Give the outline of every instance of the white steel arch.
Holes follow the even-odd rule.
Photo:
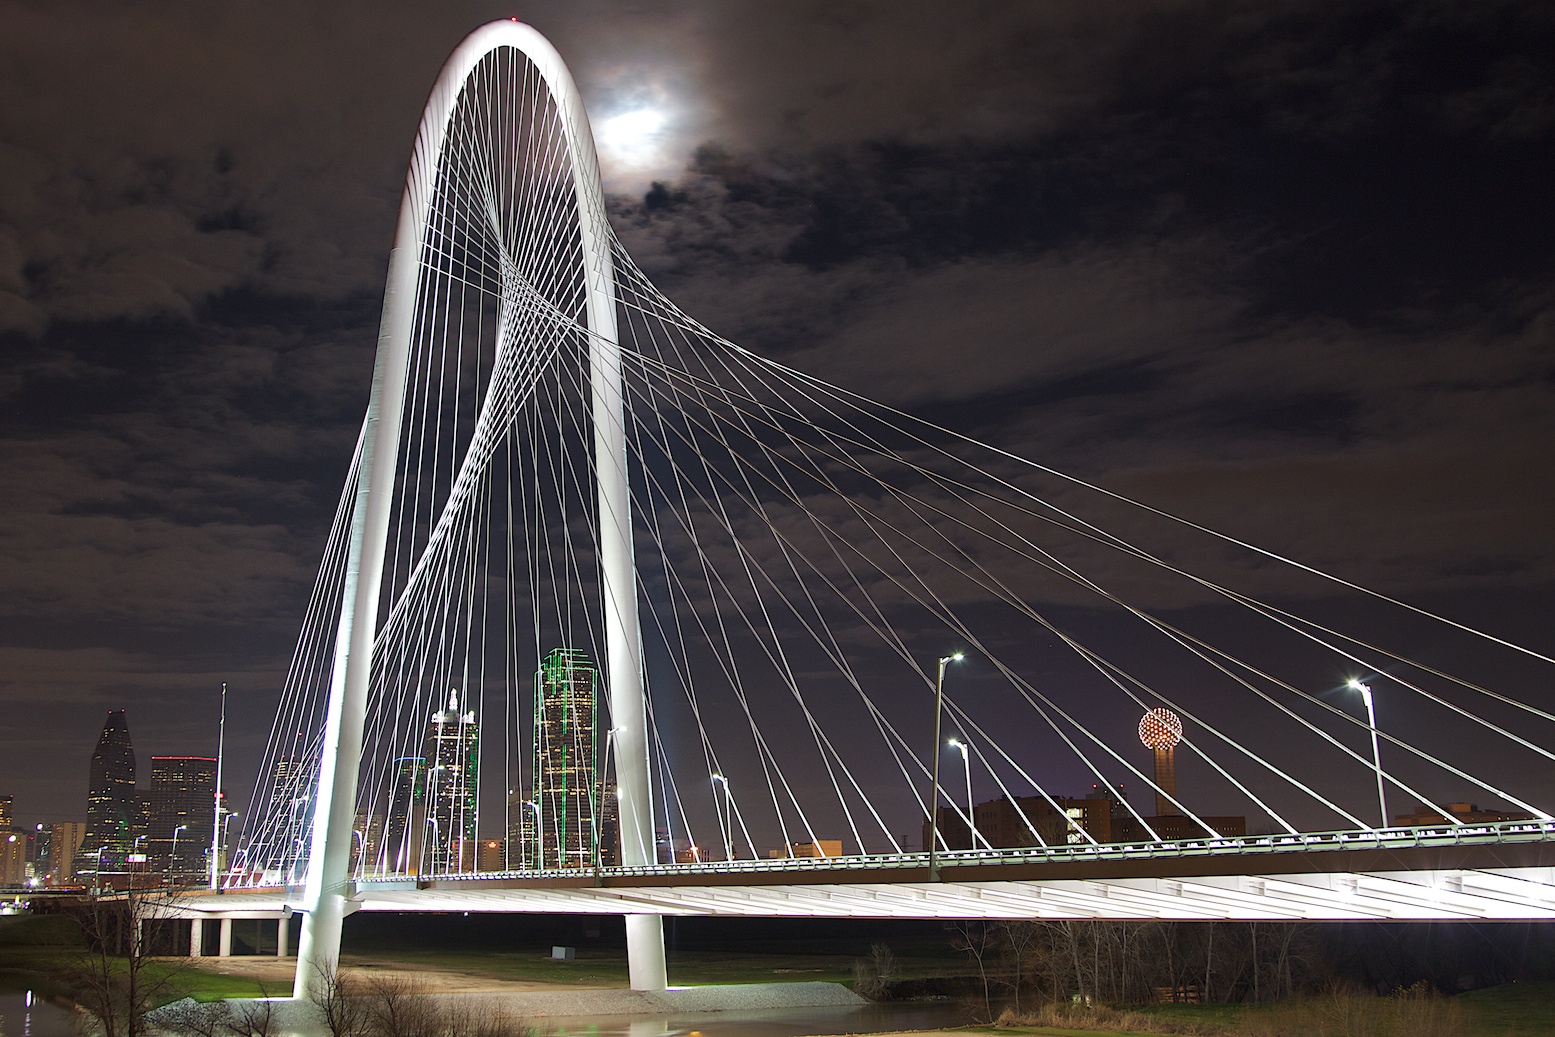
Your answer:
[[[560,117],[571,164],[584,267],[606,665],[620,819],[622,864],[635,866],[654,864],[646,715],[627,477],[623,391],[611,242],[594,144],[580,94],[560,55],[538,31],[513,19],[489,23],[469,35],[449,57],[429,97],[413,150],[389,266],[371,394],[364,429],[328,701],[305,889],[301,909],[305,911],[293,995],[306,998],[318,982],[322,964],[337,959],[347,899],[355,801],[406,387],[408,355],[428,220],[438,193],[444,147],[459,98],[480,62],[497,50],[510,49],[524,56],[544,83]],[[632,988],[662,990],[666,983],[660,915],[630,913],[626,918]]]

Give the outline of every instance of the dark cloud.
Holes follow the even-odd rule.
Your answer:
[[[634,259],[690,314],[728,338],[1010,449],[1363,581],[1476,609],[1499,594],[1547,599],[1555,448],[1555,213],[1546,196],[1555,158],[1554,16],[1536,4],[1429,2],[886,3],[540,3],[516,12],[558,43],[597,117],[655,102],[671,114],[660,152],[645,166],[605,158],[617,230]],[[261,730],[300,620],[363,405],[398,189],[423,99],[446,53],[470,27],[515,12],[489,5],[234,3],[208,7],[171,2],[137,5],[0,3],[0,471],[0,697],[56,729],[45,758],[0,744],[0,792],[15,791],[24,820],[75,813],[100,712],[128,701],[137,743],[154,752],[208,747],[196,704],[230,674]],[[1247,578],[1250,590],[1314,599],[1326,594],[1164,529],[1159,548]],[[1074,564],[1137,588],[1154,606],[1188,611],[1203,598],[1152,588],[1108,551],[1078,545]],[[860,518],[840,501],[812,502],[820,513],[856,537]],[[1079,610],[1084,596],[1046,584],[1036,593],[1059,609]],[[791,513],[795,542],[824,545]],[[1052,500],[1078,504],[1084,495],[1054,483]]]

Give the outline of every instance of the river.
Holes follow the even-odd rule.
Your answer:
[[[0,1033],[7,1037],[78,1037],[77,1013],[49,1001],[33,990],[16,990],[0,987]]]

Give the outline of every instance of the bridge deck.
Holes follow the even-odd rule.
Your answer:
[[[570,871],[363,879],[356,883],[349,902],[356,911],[714,915],[813,917],[1279,920],[1284,919],[1555,919],[1555,823],[1509,823],[1500,825],[1187,841],[1129,846],[1038,848],[957,852],[943,855],[940,881],[929,881],[927,855],[747,861]],[[240,911],[281,910],[300,901],[300,891],[274,889],[191,897],[179,913],[216,915]]]

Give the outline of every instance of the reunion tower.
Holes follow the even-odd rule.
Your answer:
[[[1182,738],[1182,720],[1176,713],[1166,708],[1158,707],[1147,711],[1140,721],[1138,732],[1141,743],[1154,751],[1157,816],[1174,815],[1180,813],[1171,800],[1176,798],[1175,761],[1175,748]]]

